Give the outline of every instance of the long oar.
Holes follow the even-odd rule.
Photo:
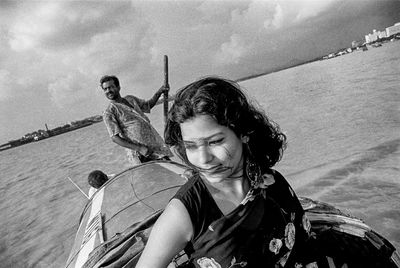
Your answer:
[[[168,122],[167,121],[168,115],[168,92],[170,88],[169,86],[168,77],[168,56],[166,55],[164,55],[164,86],[167,90],[164,93],[164,103],[163,101],[164,107],[164,123]]]
[[[74,186],[76,186],[77,189],[89,200],[90,200],[89,196],[73,181],[70,177],[67,177]]]

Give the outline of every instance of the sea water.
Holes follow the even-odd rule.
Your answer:
[[[400,248],[400,136],[400,41],[385,44],[381,47],[356,52],[332,59],[314,62],[241,82],[247,94],[263,108],[273,121],[277,122],[288,137],[288,147],[282,160],[275,167],[288,179],[299,196],[305,196],[330,203],[362,219],[396,246]],[[83,189],[88,191],[87,176],[91,170],[100,169],[109,174],[119,172],[129,167],[124,150],[111,142],[102,122],[72,132],[0,152],[0,267],[63,267],[71,250],[80,214],[87,199],[67,180],[68,176]],[[161,133],[163,128],[162,107],[156,106],[149,117]]]

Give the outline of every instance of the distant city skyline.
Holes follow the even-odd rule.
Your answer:
[[[308,0],[288,1],[282,0],[264,1],[54,1],[0,1],[0,8],[0,110],[0,144],[19,138],[25,134],[44,127],[45,123],[53,127],[101,113],[108,104],[99,87],[99,78],[105,74],[115,74],[121,79],[122,95],[133,94],[144,98],[149,97],[163,82],[163,55],[169,55],[171,95],[177,89],[196,78],[206,75],[215,74],[234,79],[267,72],[280,67],[288,67],[324,55],[341,48],[350,47],[353,40],[365,40],[365,36],[375,29],[380,31],[400,21],[400,0],[337,0],[315,1]]]
[[[84,127],[89,126],[95,123],[102,121],[102,116],[97,115],[75,121],[50,129],[48,127],[45,123],[45,129],[40,129],[27,133],[20,138],[11,140],[6,143],[0,144],[0,151],[9,149],[26,144],[55,136],[78,129]]]
[[[378,30],[374,29],[372,32],[365,35],[365,41],[366,43],[370,43],[376,41],[376,40],[386,38],[395,34],[396,34],[400,33],[400,22],[398,22],[393,25],[391,25],[387,27],[383,30]]]

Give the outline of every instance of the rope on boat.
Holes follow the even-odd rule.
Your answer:
[[[90,200],[89,196],[73,181],[70,177],[67,177],[70,181],[83,195],[89,200]]]

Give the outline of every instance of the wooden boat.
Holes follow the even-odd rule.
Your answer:
[[[186,167],[178,163],[167,161],[152,161],[126,170],[118,174],[99,189],[87,203],[81,216],[73,247],[65,267],[69,268],[92,267],[134,267],[145,244],[153,224],[161,213],[164,207],[179,188],[187,180],[185,174]],[[400,267],[400,258],[396,250],[390,242],[373,230],[361,220],[346,214],[330,205],[305,198],[300,198],[303,207],[311,223],[311,231],[317,234],[319,248],[326,253],[328,268],[339,267],[375,267],[390,268]],[[185,261],[178,256],[175,261],[178,264]]]

